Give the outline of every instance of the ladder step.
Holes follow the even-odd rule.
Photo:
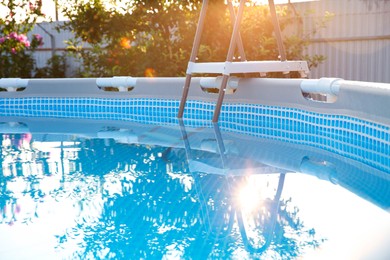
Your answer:
[[[187,72],[187,74],[200,73],[216,73],[220,74],[229,75],[232,73],[253,73],[257,72],[262,73],[277,72],[281,72],[300,71],[308,74],[309,70],[308,65],[306,61],[243,61],[241,62],[211,62],[199,63],[189,62]]]

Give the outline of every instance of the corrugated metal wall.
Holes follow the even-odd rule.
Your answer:
[[[315,35],[311,37],[312,42],[307,51],[309,55],[321,54],[327,57],[325,62],[311,71],[310,78],[317,78],[326,76],[333,77],[338,77],[349,80],[380,82],[390,83],[390,1],[386,0],[321,0],[312,2],[300,3],[295,4],[296,9],[302,14],[309,11],[310,15],[304,16],[303,25],[303,33],[307,33],[311,31],[317,20],[324,16],[325,11],[332,12],[334,16],[328,24],[326,28],[322,29]]]
[[[294,3],[295,8],[303,15],[303,28],[302,32],[304,35],[310,32],[318,19],[321,19],[326,11],[334,13],[334,17],[328,24],[326,28],[322,29],[315,35],[311,36],[312,44],[308,46],[307,54],[312,55],[318,54],[326,56],[326,61],[311,71],[310,78],[329,77],[338,77],[349,80],[354,80],[390,83],[390,0],[321,0],[301,3]],[[38,67],[45,66],[46,60],[51,57],[52,49],[50,37],[41,27],[45,28],[55,39],[55,48],[58,54],[64,51],[66,47],[65,41],[75,37],[69,32],[56,32],[54,23],[42,23],[34,29],[33,33],[40,33],[44,38],[44,45],[37,51],[36,56]],[[79,65],[69,58],[68,63],[68,76],[73,76]]]

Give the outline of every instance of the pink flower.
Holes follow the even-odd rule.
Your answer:
[[[29,7],[30,11],[34,11],[36,9],[32,2],[29,2]]]
[[[16,54],[16,52],[17,52],[15,48],[12,48],[11,51],[12,54]]]
[[[0,44],[4,43],[6,39],[5,37],[0,37]]]
[[[38,34],[34,34],[33,37],[35,37],[38,41],[42,41],[43,37],[42,36]]]
[[[30,47],[30,42],[27,37],[26,35],[22,34],[21,34],[17,36],[16,40],[20,42],[26,46],[24,47]]]
[[[26,43],[24,42],[28,41],[28,39],[26,35],[22,34],[19,35],[15,38],[22,43]]]
[[[10,38],[13,39],[17,39],[18,38],[18,34],[15,32],[11,32],[9,35]]]
[[[34,34],[33,37],[34,38],[33,41],[36,40],[38,42],[38,46],[42,46],[44,44],[43,42],[43,38],[42,36],[38,34]]]

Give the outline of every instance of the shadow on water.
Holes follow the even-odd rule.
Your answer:
[[[48,201],[56,201],[50,205],[61,206],[64,201],[70,201],[76,212],[73,216],[72,225],[55,234],[57,251],[69,251],[72,257],[103,259],[137,259],[162,258],[166,256],[195,259],[220,258],[236,258],[287,259],[298,258],[306,249],[319,247],[326,239],[317,235],[314,228],[305,226],[292,199],[282,197],[286,170],[243,158],[239,151],[229,146],[229,141],[223,139],[218,125],[214,125],[202,149],[192,147],[190,136],[196,134],[187,132],[184,124],[179,124],[180,137],[174,137],[181,143],[177,147],[138,142],[123,142],[123,139],[74,136],[54,136],[25,133],[10,133],[0,135],[2,170],[0,176],[0,225],[13,225],[18,222],[30,225],[40,218]],[[105,128],[106,132],[125,132],[116,128]],[[147,140],[144,132],[137,140]],[[25,206],[26,200],[31,205]]]

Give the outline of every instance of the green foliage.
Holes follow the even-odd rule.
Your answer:
[[[36,69],[34,77],[37,78],[65,78],[66,70],[67,66],[66,61],[66,56],[62,55],[55,55],[49,59],[46,66],[42,68],[38,68]]]
[[[34,1],[16,0],[5,0],[0,3],[0,7],[3,11],[2,17],[0,17],[0,77],[30,77],[35,64],[32,53],[35,49],[43,43],[41,35],[33,35],[31,41],[26,37],[27,33],[31,31],[38,19],[45,16],[41,11],[42,7],[42,2],[39,0]]]
[[[82,61],[83,66],[80,70],[80,76],[106,76],[121,75],[144,76],[181,76],[185,75],[202,1],[198,0],[179,1],[175,0],[159,1],[111,1],[116,4],[108,6],[101,0],[73,0],[73,4],[63,10],[70,20],[62,28],[71,29],[76,35],[77,39],[69,43],[68,50],[72,51],[74,55]],[[278,59],[278,52],[268,6],[251,4],[245,10],[241,28],[241,34],[248,60],[273,60]],[[198,61],[225,61],[232,28],[229,10],[223,1],[210,1],[207,14],[198,57]],[[291,35],[284,38],[287,55],[287,59],[306,59],[314,67],[321,63],[325,58],[319,55],[312,57],[308,57],[303,54],[309,43],[308,35],[304,36]],[[285,30],[294,19],[299,19],[298,14],[292,10],[291,5],[277,7],[277,11],[280,18],[281,29]],[[322,24],[318,24],[318,28],[326,24],[325,18]]]

